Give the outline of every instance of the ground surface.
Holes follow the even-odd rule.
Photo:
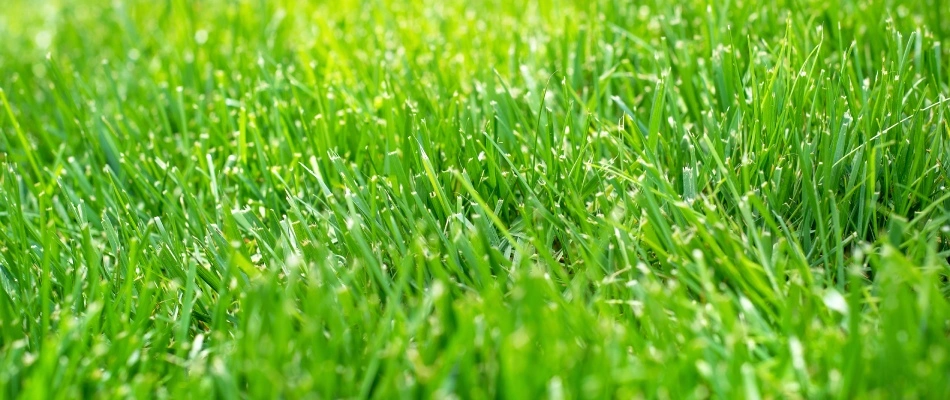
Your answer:
[[[824,0],[724,1],[393,0],[339,1],[2,1],[0,20],[0,398],[84,397],[255,398],[706,398],[947,398],[950,393],[950,190],[950,101],[950,19],[942,1]]]

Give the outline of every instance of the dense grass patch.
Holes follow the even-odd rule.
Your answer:
[[[212,398],[707,398],[945,398],[950,396],[950,101],[950,12],[940,0],[503,1],[499,0],[185,1],[2,0],[0,21],[0,398]]]

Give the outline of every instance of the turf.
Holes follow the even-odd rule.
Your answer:
[[[721,398],[950,398],[950,114],[950,14],[941,0],[645,0],[616,0],[58,1],[2,0],[0,21],[0,398]]]

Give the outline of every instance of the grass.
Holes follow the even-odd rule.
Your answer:
[[[0,19],[0,398],[750,398],[945,398],[950,396],[950,101],[950,24],[941,0],[502,1],[498,0],[52,1],[4,0]]]

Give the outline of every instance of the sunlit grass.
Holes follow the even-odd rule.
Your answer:
[[[940,1],[528,1],[131,1],[125,2],[4,0],[0,19],[0,398],[599,398],[945,398],[950,395],[950,136],[948,90],[950,23]]]

